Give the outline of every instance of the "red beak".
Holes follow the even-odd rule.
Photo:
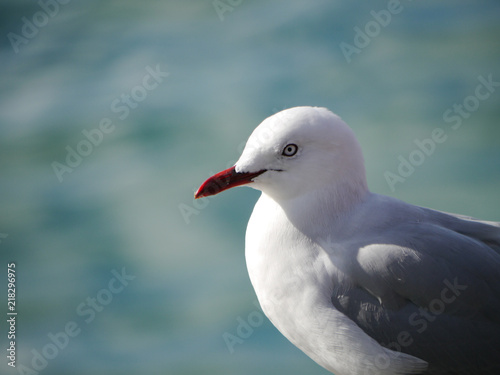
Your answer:
[[[195,199],[215,195],[230,188],[247,184],[253,182],[253,179],[266,171],[267,170],[263,170],[256,172],[249,173],[245,172],[236,172],[234,166],[230,168],[220,172],[209,178],[199,187],[195,194]]]

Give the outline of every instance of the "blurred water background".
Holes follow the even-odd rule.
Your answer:
[[[0,373],[5,374],[272,374],[327,374],[293,346],[262,316],[247,274],[244,258],[244,231],[258,192],[251,189],[234,189],[212,199],[193,202],[193,190],[210,175],[234,163],[251,131],[266,117],[282,109],[299,105],[326,106],[340,115],[354,129],[365,152],[370,190],[404,199],[411,203],[498,221],[500,174],[500,88],[495,84],[476,90],[482,79],[500,82],[500,3],[496,1],[401,1],[387,19],[388,1],[239,1],[235,0],[155,1],[26,1],[2,0],[0,7],[1,30],[0,47],[0,304],[2,308]],[[16,261],[17,279],[16,369],[7,366],[7,265]],[[440,127],[446,139],[420,160],[416,142],[429,138]],[[390,187],[386,172],[397,174],[402,159],[410,159],[420,165]],[[455,104],[469,107],[460,114]],[[359,29],[372,35],[356,37]]]

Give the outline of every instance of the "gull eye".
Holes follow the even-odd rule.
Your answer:
[[[295,155],[296,154],[298,150],[298,146],[295,144],[289,144],[284,147],[282,154],[284,156],[290,157]]]

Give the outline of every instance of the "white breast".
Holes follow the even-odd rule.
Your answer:
[[[334,284],[342,282],[343,275],[332,263],[325,251],[317,244],[294,227],[288,220],[281,207],[263,193],[255,207],[247,227],[245,255],[250,278],[264,313],[285,337],[319,364],[337,375],[358,374],[396,374],[411,373],[416,367],[422,369],[422,365],[416,366],[421,361],[413,357],[385,349],[367,335],[352,321],[333,307],[331,299]]]

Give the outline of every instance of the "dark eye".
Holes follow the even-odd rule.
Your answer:
[[[294,144],[287,144],[283,150],[282,155],[285,156],[289,157],[293,156],[297,153],[298,149],[298,146]]]

